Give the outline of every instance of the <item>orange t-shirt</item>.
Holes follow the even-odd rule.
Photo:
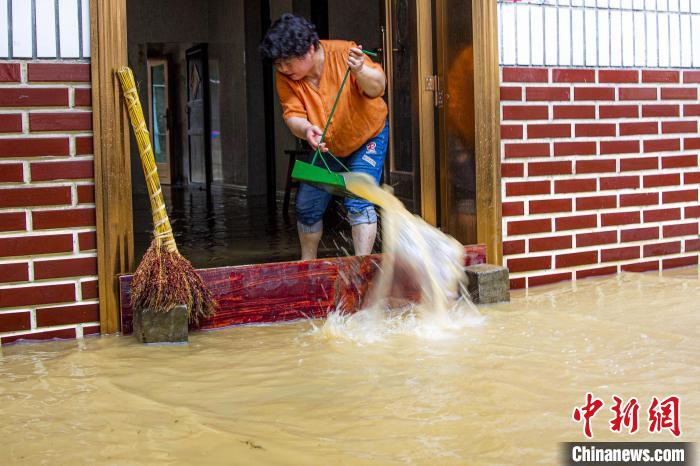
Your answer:
[[[350,49],[357,46],[354,42],[334,40],[330,41],[322,40],[321,45],[324,52],[324,63],[318,89],[305,79],[295,81],[278,72],[276,76],[276,85],[283,111],[284,121],[291,117],[302,117],[323,130],[326,123],[347,68],[347,61]],[[388,112],[386,104],[381,97],[370,98],[363,92],[351,73],[340,97],[334,114],[324,140],[328,148],[334,155],[342,157],[350,155],[371,138],[378,135],[383,128]],[[380,65],[372,61],[370,57],[365,57],[364,66],[381,69]]]

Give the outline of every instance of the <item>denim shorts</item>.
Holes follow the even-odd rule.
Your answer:
[[[322,228],[322,218],[332,197],[330,193],[322,189],[306,183],[300,183],[296,198],[296,207],[297,221],[299,230],[305,233],[319,232]],[[388,144],[388,124],[386,123],[378,135],[370,139],[357,150],[349,156],[341,159],[342,163],[352,172],[361,172],[369,174],[379,184],[381,177]],[[348,222],[352,225],[377,222],[377,216],[374,206],[369,202],[363,199],[345,198],[344,205],[347,211]],[[330,169],[335,172],[345,172],[344,168],[331,157],[326,155],[325,159]],[[324,166],[322,161],[316,160],[315,165]]]

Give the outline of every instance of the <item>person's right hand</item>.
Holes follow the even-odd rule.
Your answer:
[[[323,132],[318,126],[314,125],[310,125],[306,130],[305,135],[306,135],[306,139],[310,146],[315,150],[319,147],[319,143],[321,139]],[[328,150],[325,143],[320,144],[320,150],[323,152],[327,152]]]

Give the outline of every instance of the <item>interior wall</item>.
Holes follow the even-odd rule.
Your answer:
[[[381,47],[380,27],[383,1],[378,0],[372,0],[364,2],[363,8],[358,8],[357,3],[344,0],[328,0],[328,12],[329,38],[333,39],[352,40],[369,50]]]

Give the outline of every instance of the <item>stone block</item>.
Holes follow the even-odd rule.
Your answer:
[[[188,318],[187,307],[184,305],[175,306],[170,312],[154,312],[149,309],[135,310],[133,321],[133,333],[141,343],[188,342]]]
[[[506,267],[489,264],[478,264],[465,267],[465,271],[468,278],[468,290],[473,303],[482,304],[502,302],[510,300],[509,289],[510,285],[509,280],[509,273]]]

